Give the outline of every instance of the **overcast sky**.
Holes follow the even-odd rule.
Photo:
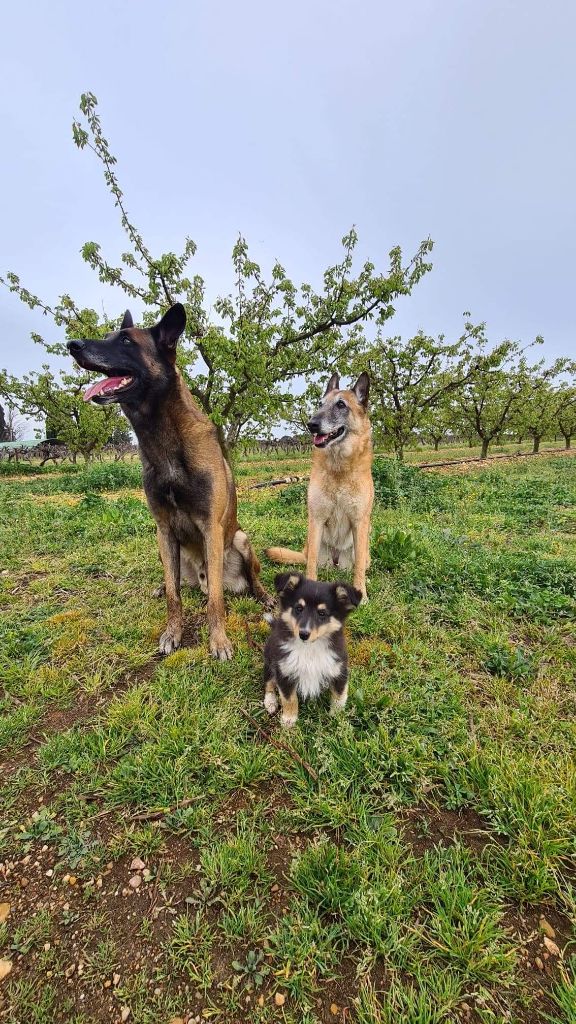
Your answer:
[[[115,154],[128,209],[154,254],[179,248],[188,233],[199,245],[191,270],[204,276],[210,298],[232,288],[231,248],[239,231],[247,237],[253,256],[266,267],[278,257],[294,280],[318,282],[324,267],[339,258],[341,236],[355,223],[360,237],[359,252],[385,271],[390,247],[399,243],[408,257],[428,234],[434,239],[434,269],[399,307],[388,333],[443,332],[450,338],[459,334],[464,310],[488,324],[489,338],[531,340],[541,332],[547,357],[575,353],[576,218],[576,4],[571,0],[474,0],[355,0],[294,0],[287,4],[198,0],[83,4],[33,1],[3,7],[0,72],[2,125],[0,271],[15,270],[25,285],[51,303],[66,290],[80,303],[118,314],[126,303],[121,295],[103,287],[78,255],[84,241],[97,240],[113,264],[126,244],[94,156],[73,146],[70,127],[82,91],[95,92],[105,133]],[[56,341],[60,334],[51,322],[22,306],[15,296],[0,292],[0,365],[20,374],[41,364],[44,352],[29,339],[33,329]]]

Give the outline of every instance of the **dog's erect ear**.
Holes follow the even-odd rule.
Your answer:
[[[300,574],[296,573],[281,573],[276,575],[274,582],[275,589],[278,594],[281,594],[295,590],[302,581],[304,577]]]
[[[130,311],[126,310],[124,314],[120,329],[123,330],[134,327],[132,315]]]
[[[186,323],[186,314],[184,306],[180,303],[175,303],[166,313],[158,324],[152,329],[156,340],[161,344],[170,349],[175,349],[178,339],[184,330]]]
[[[338,390],[340,386],[340,381],[338,373],[334,373],[331,377],[328,383],[326,388],[325,395],[334,390]]]
[[[340,606],[344,611],[348,612],[352,610],[360,604],[362,597],[362,593],[353,586],[346,583],[337,583],[333,585],[335,589],[336,598]]]
[[[352,390],[353,390],[359,402],[366,408],[368,404],[368,400],[370,383],[369,373],[363,372],[354,385]]]

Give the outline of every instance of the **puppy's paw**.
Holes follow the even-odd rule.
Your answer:
[[[163,584],[158,587],[152,590],[151,594],[152,598],[157,599],[165,597],[165,585]]]
[[[362,597],[360,603],[362,605],[367,604],[369,600],[368,595],[365,589],[362,592]]]
[[[233,655],[233,647],[224,631],[213,632],[210,638],[210,652],[213,657],[223,661],[231,660]]]
[[[182,630],[181,626],[168,624],[165,630],[162,634],[159,641],[159,650],[161,654],[167,655],[172,653],[180,647],[182,635]]]
[[[294,727],[299,717],[295,714],[289,714],[283,713],[280,718],[280,723],[283,728],[290,728]]]
[[[274,715],[278,708],[278,700],[275,692],[266,692],[264,699],[264,706],[269,715]]]
[[[347,700],[347,696],[332,699],[329,710],[329,715],[333,717],[340,712],[344,710]]]

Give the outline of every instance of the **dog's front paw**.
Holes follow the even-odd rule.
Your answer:
[[[294,727],[296,723],[298,718],[297,714],[289,713],[283,713],[280,718],[280,723],[283,728],[290,728]]]
[[[213,632],[210,638],[210,652],[212,656],[222,661],[230,660],[233,655],[233,647],[225,632]]]
[[[332,717],[336,715],[345,708],[347,701],[347,694],[341,697],[333,698],[330,705],[329,714]]]
[[[172,625],[168,624],[165,630],[162,634],[159,641],[159,650],[161,654],[167,655],[172,653],[180,647],[182,636],[182,629],[180,625]]]
[[[277,697],[275,692],[266,692],[264,699],[264,706],[269,715],[273,715],[276,713],[278,706],[278,702]]]
[[[362,605],[367,604],[369,600],[368,595],[365,589],[362,592],[362,597],[360,603]]]

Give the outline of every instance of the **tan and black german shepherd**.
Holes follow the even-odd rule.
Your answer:
[[[341,389],[337,373],[331,377],[321,404],[307,425],[313,437],[314,449],[308,492],[308,534],[304,552],[298,552],[279,547],[268,549],[267,556],[275,562],[306,564],[306,578],[316,580],[318,565],[332,564],[341,568],[354,566],[353,584],[361,593],[363,602],[367,601],[366,572],[370,564],[369,547],[370,520],[374,496],[374,489],[371,470],[373,457],[370,421],[367,414],[369,387],[369,375],[363,372],[351,389]]]
[[[184,306],[177,302],[152,329],[134,328],[131,314],[126,310],[120,330],[109,334],[105,340],[75,340],[68,343],[69,351],[81,367],[109,375],[88,387],[83,399],[102,405],[118,402],[138,437],[146,497],[157,526],[158,546],[163,567],[169,620],[159,642],[160,651],[166,655],[181,645],[183,616],[180,592],[181,581],[199,585],[208,594],[207,611],[212,655],[224,661],[232,657],[232,647],[225,630],[224,586],[236,592],[249,591],[265,604],[271,603],[258,578],[260,567],[248,539],[238,524],[236,494],[232,472],[222,453],[214,425],[197,406],[176,365],[176,346],[187,322]]]

